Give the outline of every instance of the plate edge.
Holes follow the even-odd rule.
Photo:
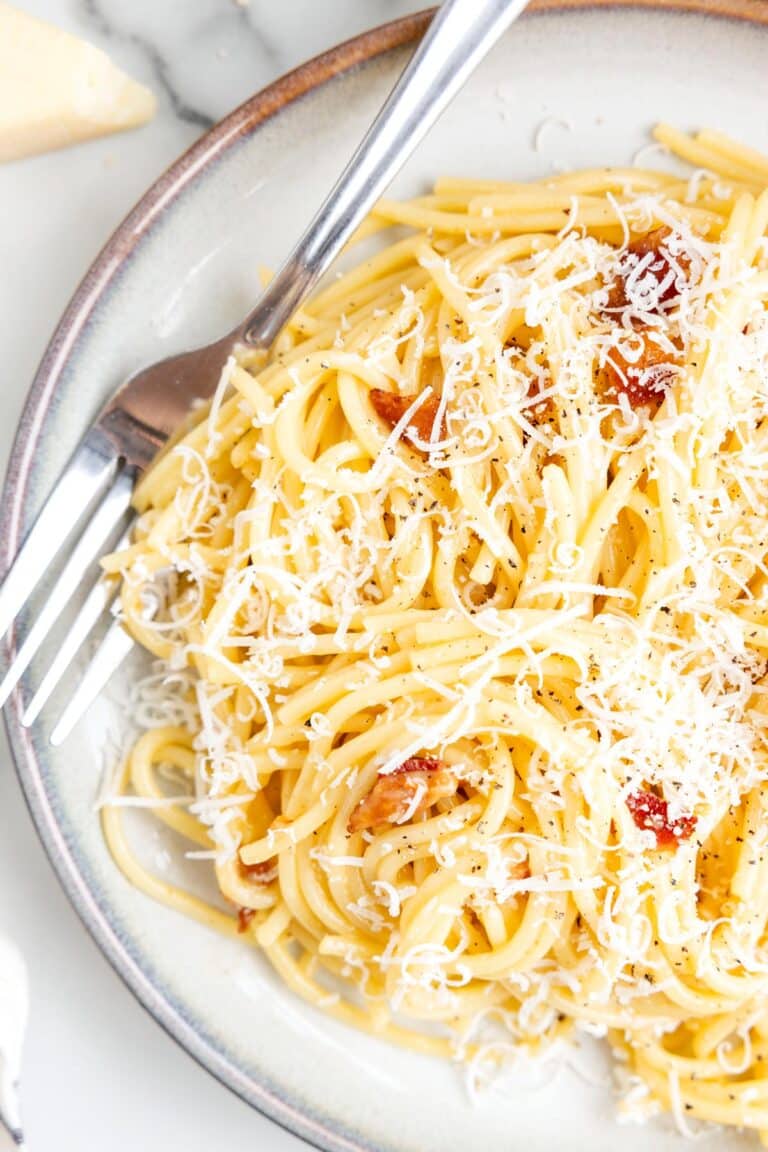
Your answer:
[[[78,285],[45,351],[26,398],[9,456],[0,515],[0,571],[6,571],[18,545],[22,511],[35,449],[45,415],[67,359],[101,297],[135,247],[198,173],[284,108],[345,73],[412,42],[422,35],[435,9],[428,9],[369,30],[309,59],[250,97],[185,151],[152,185],[112,234]],[[156,1022],[205,1070],[275,1123],[323,1152],[396,1152],[359,1141],[314,1120],[267,1087],[258,1089],[216,1048],[196,1032],[134,960],[119,938],[119,933],[95,899],[57,823],[28,731],[21,726],[21,693],[18,687],[3,715],[14,765],[35,829],[57,877],[82,922],[119,977]],[[767,0],[532,0],[528,11],[552,14],[582,10],[633,9],[688,13],[768,25]],[[12,654],[13,634],[3,644],[5,658]]]

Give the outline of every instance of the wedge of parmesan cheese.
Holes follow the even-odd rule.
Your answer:
[[[90,44],[0,2],[0,162],[73,144],[91,138],[140,125],[151,118],[156,107],[152,93],[117,69],[107,55]]]

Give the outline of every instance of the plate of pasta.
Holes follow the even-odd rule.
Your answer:
[[[360,230],[340,263],[266,353],[244,352],[229,361],[212,401],[140,480],[132,540],[102,562],[121,581],[120,618],[137,645],[125,668],[63,748],[49,747],[47,721],[26,732],[17,695],[8,722],[18,768],[41,836],[76,907],[112,963],[162,1025],[230,1088],[317,1147],[340,1152],[457,1152],[468,1148],[679,1149],[685,1137],[709,1133],[723,1150],[768,1144],[768,125],[752,111],[765,86],[768,16],[758,4],[534,5],[482,67]],[[7,482],[3,547],[8,556],[93,406],[133,367],[236,320],[288,245],[393,80],[425,19],[415,16],[352,41],[279,82],[216,127],[151,190],[94,265],[64,318],[31,391]]]

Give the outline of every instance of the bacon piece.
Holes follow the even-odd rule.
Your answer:
[[[677,377],[679,366],[677,353],[671,353],[650,337],[651,329],[642,329],[626,335],[628,350],[632,350],[632,359],[618,347],[611,349],[602,371],[601,378],[604,389],[609,395],[626,394],[632,406],[640,406],[659,402]],[[633,355],[639,342],[639,355]]]
[[[238,911],[238,915],[237,919],[238,923],[237,928],[238,933],[244,933],[247,931],[252,920],[255,915],[255,910],[250,908],[240,907]]]
[[[695,816],[680,816],[671,822],[668,813],[668,802],[650,791],[644,790],[627,796],[626,802],[635,823],[639,829],[655,832],[658,848],[676,846],[682,840],[689,839],[694,832],[697,822]]]
[[[393,428],[406,412],[417,399],[416,395],[404,396],[373,388],[369,393],[372,404],[377,414]],[[411,422],[404,431],[404,437],[413,443],[415,439],[428,442],[432,435],[438,413],[440,398],[431,394],[412,415]]]
[[[239,865],[240,871],[244,879],[261,883],[268,883],[273,879],[277,869],[277,860],[275,856],[268,860],[248,865],[239,860]]]
[[[349,820],[348,831],[352,833],[387,823],[399,823],[410,812],[413,817],[422,814],[440,800],[454,795],[459,784],[454,776],[447,772],[440,761],[429,757],[411,757],[392,772],[380,775],[369,794],[357,805]]]
[[[684,253],[672,254],[666,243],[673,234],[669,227],[661,226],[632,242],[622,258],[622,268],[609,290],[608,309],[623,309],[630,303],[627,287],[638,266],[642,264],[642,270],[636,274],[636,282],[638,286],[652,277],[660,291],[655,291],[652,284],[648,285],[650,298],[656,297],[648,310],[655,311],[662,305],[671,301],[679,296],[682,288],[681,279],[688,281],[691,267],[690,259]]]
[[[417,771],[430,771],[435,772],[441,770],[444,766],[442,762],[437,758],[425,756],[415,756],[409,758],[395,768],[390,775],[395,775]]]

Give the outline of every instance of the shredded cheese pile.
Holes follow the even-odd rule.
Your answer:
[[[243,349],[228,364],[209,411],[196,428],[158,460],[137,489],[138,524],[132,546],[104,562],[121,575],[124,625],[167,668],[170,724],[150,730],[133,749],[123,782],[213,861],[230,916],[146,872],[123,834],[119,799],[104,807],[105,830],[118,863],[146,891],[257,944],[292,990],[348,1021],[421,1049],[464,1059],[476,1070],[498,1065],[506,1052],[544,1051],[578,1027],[609,1038],[622,1069],[624,1113],[643,1116],[670,1109],[686,1131],[691,1118],[754,1128],[768,1145],[768,566],[768,161],[711,132],[689,137],[660,126],[656,139],[694,166],[690,178],[637,168],[574,172],[531,185],[450,179],[410,203],[381,202],[360,235],[382,237],[396,224],[408,232],[331,284],[298,311],[267,356]]]

